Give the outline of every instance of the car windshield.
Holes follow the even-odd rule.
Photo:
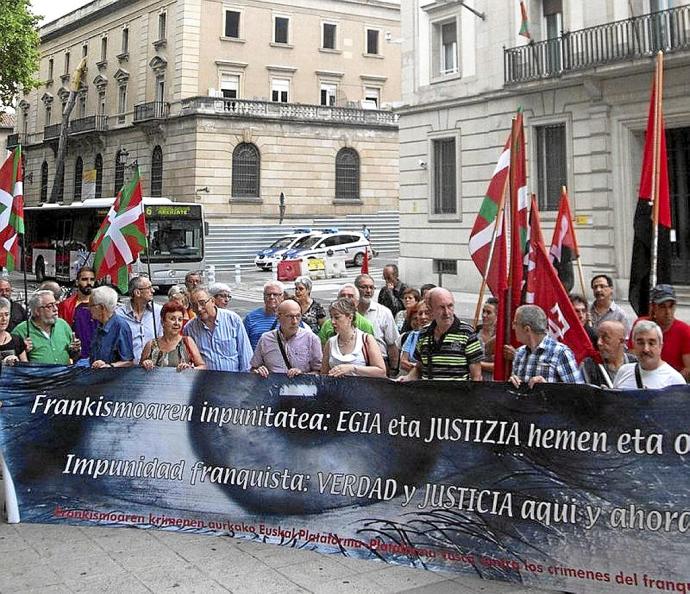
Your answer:
[[[293,247],[295,249],[299,249],[310,248],[321,238],[320,234],[315,236],[307,236],[299,240]]]
[[[288,248],[294,240],[294,236],[287,236],[289,237],[284,237],[274,242],[270,247],[273,248]]]

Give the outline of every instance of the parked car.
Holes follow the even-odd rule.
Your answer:
[[[278,262],[282,259],[282,255],[288,250],[296,247],[304,240],[312,236],[320,236],[322,232],[315,232],[308,228],[296,229],[291,233],[277,240],[267,248],[257,253],[254,261],[256,266],[263,270],[271,270],[274,264]]]
[[[343,257],[347,266],[362,266],[367,251],[371,260],[372,255],[369,241],[360,233],[348,231],[324,230],[321,235],[314,235],[304,239],[283,253],[282,258],[291,260],[296,259],[306,259],[330,257]]]

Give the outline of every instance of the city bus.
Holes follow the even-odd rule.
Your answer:
[[[39,206],[25,208],[26,251],[25,260],[27,271],[34,274],[37,282],[51,278],[63,283],[71,283],[76,277],[76,273],[82,265],[92,265],[94,254],[90,251],[91,243],[114,201],[114,198],[99,198],[65,204],[43,204]],[[132,274],[148,273],[150,268],[152,284],[165,287],[184,282],[185,275],[191,270],[204,270],[204,238],[206,231],[202,206],[194,203],[175,202],[167,198],[155,198],[143,197],[149,241],[149,252],[143,251],[132,267]]]

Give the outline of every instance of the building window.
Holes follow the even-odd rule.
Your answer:
[[[158,145],[153,149],[151,165],[151,197],[162,197],[163,168],[163,156],[161,147]]]
[[[82,58],[88,56],[88,43],[84,43],[82,46]]]
[[[54,75],[54,60],[55,59],[51,58],[48,61],[48,80],[52,80]]]
[[[432,214],[436,215],[443,214],[457,214],[456,177],[456,143],[454,138],[446,138],[432,141],[433,149],[433,197]]]
[[[124,123],[127,103],[127,85],[122,85],[118,87],[118,123]]]
[[[101,55],[100,60],[102,61],[106,61],[107,59],[108,38],[106,37],[102,37],[101,42]]]
[[[86,115],[86,109],[87,99],[86,95],[83,94],[79,96],[78,111],[78,117],[83,119]]]
[[[353,148],[341,148],[336,156],[335,169],[335,198],[338,200],[359,200],[360,196],[360,166],[358,153]]]
[[[73,200],[80,201],[82,196],[83,165],[83,161],[81,157],[77,157],[75,164],[74,187]]]
[[[225,10],[224,31],[224,36],[230,38],[239,39],[240,35],[239,29],[240,23],[240,12],[233,10]]]
[[[166,26],[167,16],[165,12],[161,12],[158,17],[158,40],[162,40],[166,39]]]
[[[366,29],[366,53],[372,55],[379,55],[379,30],[375,29]]]
[[[64,58],[64,74],[69,74],[70,70],[70,52],[66,52]]]
[[[161,74],[156,77],[155,97],[157,102],[162,103],[165,99],[165,76]]]
[[[286,103],[289,101],[289,97],[290,79],[285,79],[275,78],[271,80],[271,100],[274,102],[279,102]]]
[[[48,165],[46,161],[43,161],[41,168],[41,176],[40,197],[40,201],[43,203],[47,202],[48,192]]]
[[[364,107],[377,109],[380,104],[380,89],[373,87],[364,87]]]
[[[115,171],[114,190],[113,195],[117,195],[123,187],[124,183],[124,178],[125,158],[122,154],[122,150],[118,150],[115,157]]]
[[[45,108],[45,126],[49,126],[51,123],[52,108],[51,105],[46,105]]]
[[[220,87],[221,93],[224,98],[234,99],[239,97],[239,87],[240,79],[239,75],[233,74],[223,73],[221,74]]]
[[[281,44],[289,44],[289,18],[285,17],[280,17],[276,16],[274,19],[274,43]]]
[[[455,18],[442,22],[434,23],[432,31],[432,44],[433,77],[443,76],[458,73],[458,48],[457,23]]]
[[[94,168],[96,172],[95,189],[95,198],[102,198],[103,163],[102,154],[98,153],[95,158],[94,164]]]
[[[567,162],[566,139],[566,127],[564,123],[559,123],[535,127],[536,136],[537,178],[538,183],[537,194],[539,198],[539,210],[557,210],[560,198],[561,186],[567,186]]]
[[[98,116],[104,116],[106,112],[106,92],[103,90],[98,92]]]
[[[332,83],[321,83],[320,88],[320,104],[324,106],[335,106],[336,102],[337,85]]]
[[[258,149],[254,144],[246,143],[241,143],[233,150],[232,165],[232,197],[252,197],[256,198],[260,197],[260,155]]]
[[[336,47],[336,43],[337,25],[332,23],[322,23],[322,49],[328,49],[335,50],[337,46]]]
[[[128,27],[124,27],[122,30],[121,45],[121,54],[127,54],[128,52],[129,40],[129,31]]]

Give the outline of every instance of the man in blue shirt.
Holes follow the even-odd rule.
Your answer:
[[[249,372],[253,351],[241,319],[236,313],[229,310],[218,308],[206,289],[202,287],[196,287],[190,295],[191,306],[197,316],[185,325],[183,333],[194,340],[206,364],[206,369],[213,370],[235,372]]]
[[[278,323],[277,318],[277,309],[284,297],[284,285],[280,282],[276,280],[272,280],[265,283],[263,291],[264,306],[254,309],[247,314],[244,319],[244,326],[248,336],[252,349],[255,349],[258,342],[263,333],[275,329]]]
[[[153,302],[153,286],[151,280],[146,276],[137,276],[130,279],[128,290],[130,298],[128,304],[119,307],[116,312],[120,316],[128,323],[132,336],[135,365],[139,363],[144,345],[157,336],[162,336],[162,324],[160,316],[161,306]]]
[[[91,367],[95,369],[110,367],[129,367],[134,365],[134,356],[131,331],[126,321],[115,313],[118,301],[118,296],[115,290],[105,285],[92,290],[89,300],[89,307],[92,317],[99,323],[92,340],[90,354]]]

